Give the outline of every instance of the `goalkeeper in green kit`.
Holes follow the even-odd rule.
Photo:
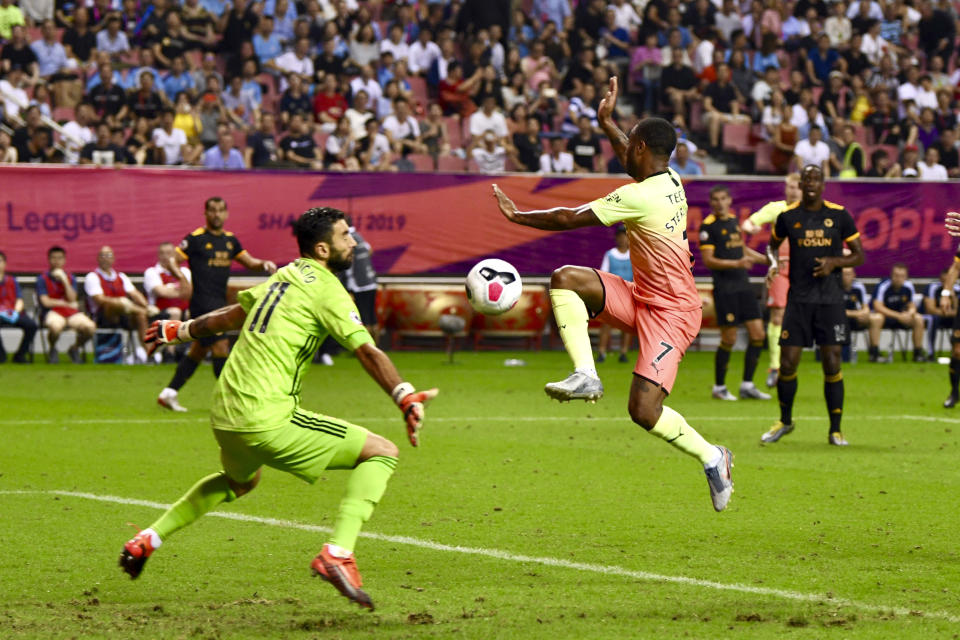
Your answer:
[[[147,559],[169,536],[223,502],[231,502],[256,488],[264,465],[285,471],[313,484],[326,469],[353,469],[329,540],[311,563],[312,571],[335,586],[346,598],[372,610],[372,599],[363,591],[353,552],[358,533],[381,498],[398,461],[398,446],[384,438],[343,420],[299,408],[302,378],[315,351],[328,335],[353,352],[367,373],[391,396],[404,415],[410,444],[417,446],[426,403],[438,394],[437,388],[419,392],[402,379],[388,356],[376,347],[348,293],[333,273],[350,267],[355,244],[343,212],[332,208],[311,208],[292,225],[301,257],[272,275],[267,281],[238,295],[239,302],[185,322],[165,320],[153,323],[146,335],[149,350],[237,329],[239,338],[216,385],[210,422],[221,451],[223,470],[202,479],[156,521],[125,544],[119,564],[133,579],[139,576]]]

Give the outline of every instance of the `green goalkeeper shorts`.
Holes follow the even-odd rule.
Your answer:
[[[368,435],[367,429],[339,419],[303,410],[297,409],[289,421],[281,427],[265,431],[229,431],[214,428],[214,434],[220,446],[223,469],[234,482],[243,483],[250,481],[261,466],[266,465],[292,474],[312,484],[328,469],[350,469],[354,467]]]

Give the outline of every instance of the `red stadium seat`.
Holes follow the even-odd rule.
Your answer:
[[[447,116],[445,120],[447,127],[447,131],[449,138],[449,142],[451,149],[457,149],[463,147],[463,137],[460,118],[456,116]]]
[[[411,154],[406,157],[414,166],[416,171],[421,172],[431,172],[435,170],[435,161],[432,155],[424,154]]]
[[[232,131],[234,142],[234,147],[242,151],[246,148],[246,132],[242,129],[237,128]]]
[[[64,122],[73,121],[75,113],[74,107],[54,107],[52,111],[52,120],[59,122]]]
[[[757,145],[754,155],[755,163],[754,167],[757,174],[774,174],[778,172],[772,163],[771,156],[774,149],[774,144],[770,142],[762,142]]]
[[[413,102],[418,105],[423,109],[417,111],[424,114],[430,101],[426,79],[418,76],[411,76],[407,78],[413,95]]]
[[[725,151],[729,151],[741,153],[753,153],[754,147],[750,141],[750,137],[751,125],[743,123],[727,123],[723,125],[722,136],[722,147]]]
[[[465,159],[451,155],[443,155],[438,157],[437,164],[437,170],[451,172],[461,172],[465,170]]]

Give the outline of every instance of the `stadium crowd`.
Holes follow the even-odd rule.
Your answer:
[[[293,167],[335,170],[449,170],[571,172],[620,171],[610,147],[598,132],[596,110],[611,74],[623,77],[622,126],[647,113],[672,117],[682,140],[672,165],[682,175],[698,175],[715,159],[734,171],[781,173],[810,162],[823,166],[828,175],[942,178],[960,177],[955,100],[960,73],[956,66],[956,7],[946,0],[837,1],[815,0],[443,0],[269,0],[231,3],[227,0],[93,0],[87,3],[0,0],[0,109],[0,162],[188,165],[221,168]]]

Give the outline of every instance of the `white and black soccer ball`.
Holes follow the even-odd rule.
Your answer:
[[[476,311],[486,315],[498,315],[510,310],[516,303],[522,294],[522,283],[518,272],[510,263],[499,259],[485,259],[476,264],[469,272],[466,279],[466,292],[469,302]]]

